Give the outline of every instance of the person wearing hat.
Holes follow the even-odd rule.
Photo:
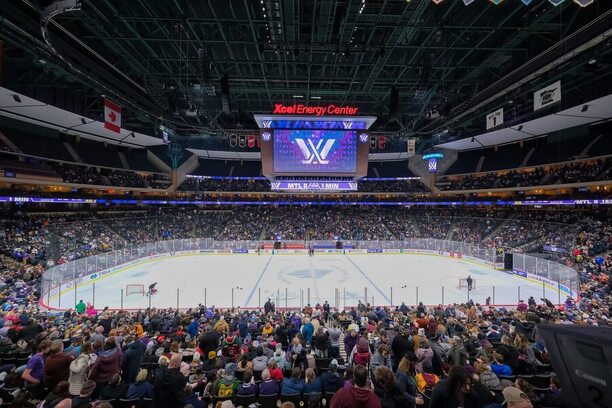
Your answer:
[[[336,359],[332,359],[329,365],[329,370],[325,371],[321,376],[321,384],[323,393],[334,393],[340,389],[343,385],[343,378],[338,372],[338,362]]]
[[[207,356],[210,351],[216,351],[219,344],[219,336],[213,329],[211,325],[206,325],[204,334],[200,336],[198,345],[202,352],[202,356]]]
[[[522,391],[520,389],[513,386],[503,388],[502,394],[503,394],[505,406],[508,408],[533,408],[533,406],[527,395]]]
[[[232,397],[236,395],[239,385],[239,381],[235,378],[235,374],[236,366],[232,363],[226,364],[223,377],[218,379],[214,386],[213,391],[213,395],[219,397]]]
[[[207,357],[207,359],[203,362],[202,366],[202,370],[205,372],[209,372],[213,370],[217,367],[217,360],[218,362],[217,353],[214,351],[209,351]]]

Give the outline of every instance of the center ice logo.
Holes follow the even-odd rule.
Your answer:
[[[330,160],[326,160],[335,142],[335,139],[319,140],[316,145],[313,143],[312,139],[308,139],[296,138],[295,141],[300,149],[304,158],[301,164],[328,164]]]

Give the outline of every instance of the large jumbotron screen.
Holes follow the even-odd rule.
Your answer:
[[[357,131],[332,130],[292,129],[279,129],[273,131],[273,167],[275,173],[355,173],[357,168]]]
[[[321,116],[253,115],[260,127],[262,171],[263,175],[272,179],[284,176],[325,177],[349,177],[356,180],[367,175],[369,147],[369,136],[368,129],[377,117],[341,116]]]

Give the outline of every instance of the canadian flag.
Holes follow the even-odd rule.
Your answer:
[[[121,129],[121,108],[122,107],[107,99],[104,99],[104,126],[105,128],[117,133],[120,133]]]

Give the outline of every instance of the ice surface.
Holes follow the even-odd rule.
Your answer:
[[[304,305],[328,302],[341,308],[355,305],[367,295],[368,302],[375,305],[415,304],[419,302],[430,305],[464,302],[468,300],[467,288],[459,289],[458,282],[469,275],[476,281],[476,287],[468,296],[476,302],[484,304],[488,296],[492,304],[515,306],[520,299],[548,297],[555,303],[566,298],[555,289],[525,280],[519,277],[465,260],[433,255],[417,254],[318,254],[313,257],[298,255],[220,255],[201,254],[195,255],[180,255],[143,262],[102,278],[94,282],[85,282],[74,288],[63,290],[61,295],[49,298],[49,306],[63,308],[74,307],[75,301],[92,302],[98,309],[107,306],[111,308],[139,309],[151,306],[161,308],[174,307],[187,308],[203,304],[220,307],[236,306],[253,308],[262,306],[269,297],[280,307],[298,308]],[[158,292],[150,298],[139,294],[121,295],[127,284],[143,284],[146,288],[156,281]]]

